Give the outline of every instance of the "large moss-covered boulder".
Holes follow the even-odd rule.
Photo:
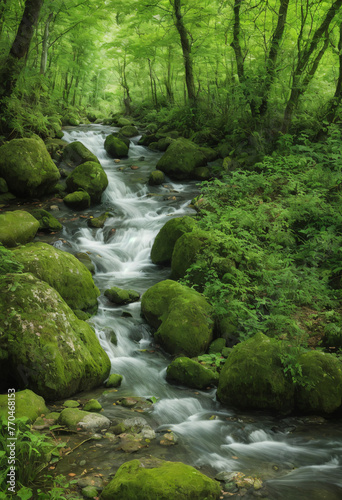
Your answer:
[[[294,406],[294,387],[291,381],[285,376],[280,357],[279,341],[267,337],[259,332],[250,339],[235,346],[221,371],[217,393],[218,399],[223,403],[231,405],[241,409],[274,410],[285,412],[292,410]]]
[[[91,198],[89,194],[85,191],[80,190],[70,193],[63,198],[63,202],[70,208],[76,210],[84,210],[90,207],[91,202]]]
[[[95,285],[91,274],[87,268],[73,255],[58,249],[48,244],[41,242],[37,242],[16,248],[13,252],[17,261],[23,264],[25,272],[33,273],[37,278],[48,283],[51,287],[55,288],[72,310],[84,310],[94,313],[97,309],[97,299],[100,294],[99,290]]]
[[[153,244],[151,252],[151,256],[152,262],[156,264],[169,265],[171,262],[172,255],[176,241],[184,234],[193,231],[196,227],[196,222],[192,217],[186,216],[175,218],[168,221],[161,229],[157,235]]]
[[[60,174],[57,168],[53,162],[42,140],[37,136],[33,138],[16,139],[5,143],[0,149],[0,176],[5,179],[11,193],[21,197],[39,197],[49,192],[60,178]]]
[[[47,211],[43,209],[35,209],[30,212],[33,217],[38,220],[39,224],[39,230],[43,231],[52,232],[56,232],[60,231],[63,227],[61,223],[52,215]]]
[[[139,135],[139,133],[138,129],[134,126],[130,125],[126,125],[120,129],[120,134],[125,137],[133,137]]]
[[[188,140],[183,138],[180,138],[172,142],[162,157],[157,163],[156,168],[164,172],[168,176],[175,179],[190,179],[194,178],[194,172],[196,168],[206,165],[207,161],[206,157],[195,144]]]
[[[104,489],[101,496],[101,500],[126,500],[130,499],[139,500],[215,500],[220,498],[221,489],[220,484],[204,475],[191,466],[178,462],[169,462],[152,458],[146,459],[137,459],[124,463],[118,470],[114,478]]]
[[[87,162],[76,167],[66,180],[66,185],[69,192],[77,191],[81,189],[87,192],[90,196],[92,203],[99,203],[101,200],[101,196],[108,185],[108,179],[104,170],[100,164],[95,162]]]
[[[10,274],[0,277],[0,316],[8,319],[2,326],[2,334],[0,338],[0,357],[2,361],[0,370],[1,380],[4,384],[15,381],[21,387],[25,386],[47,399],[59,399],[68,397],[82,390],[88,390],[101,384],[108,376],[110,369],[110,360],[100,344],[92,328],[86,323],[78,319],[56,290],[31,274]]]
[[[180,235],[175,242],[171,262],[171,274],[173,279],[178,279],[184,277],[188,268],[196,261],[198,255],[204,247],[210,245],[211,238],[211,234],[205,231],[198,229],[191,231],[184,231],[182,235]]]
[[[326,414],[332,413],[340,407],[342,403],[342,362],[338,359],[329,354],[317,351],[310,351],[303,354],[299,357],[298,362],[301,366],[303,383],[301,385],[297,384],[295,397],[296,401],[296,405],[299,410],[306,412]]]
[[[18,245],[27,243],[33,240],[39,228],[39,221],[27,212],[18,210],[0,214],[0,243],[7,247],[14,247]]]
[[[63,153],[63,160],[66,162],[75,166],[88,162],[95,162],[99,163],[98,158],[85,146],[79,141],[76,141],[69,144],[64,148]]]
[[[151,287],[142,297],[142,312],[148,322],[152,327],[157,328],[155,335],[156,341],[168,352],[172,354],[183,354],[190,357],[194,357],[206,351],[213,337],[213,309],[203,296],[194,290],[170,280],[165,280]]]
[[[186,357],[179,357],[172,361],[167,369],[166,378],[169,381],[175,382],[179,384],[198,389],[204,389],[212,385],[217,385],[219,377],[218,373],[203,366],[199,362]]]
[[[129,147],[127,146],[123,140],[121,140],[117,137],[111,134],[106,137],[104,145],[105,149],[109,156],[113,158],[121,158],[127,156],[128,154]]]
[[[27,417],[32,424],[42,414],[46,415],[49,411],[45,404],[44,399],[36,394],[32,391],[28,389],[20,391],[16,391],[14,399],[15,403],[15,418],[22,418]],[[8,419],[8,412],[9,406],[7,402],[11,400],[6,392],[6,394],[0,396],[0,418]],[[14,394],[10,392],[9,395]]]

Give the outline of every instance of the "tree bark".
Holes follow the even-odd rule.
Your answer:
[[[44,75],[46,71],[49,43],[49,28],[53,15],[52,11],[49,15],[47,20],[45,24],[42,45],[41,63],[40,66],[40,74]]]

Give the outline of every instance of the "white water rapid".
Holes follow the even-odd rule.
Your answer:
[[[179,445],[172,447],[173,460],[180,460],[193,465],[218,471],[238,471],[261,478],[266,485],[268,499],[309,500],[322,499],[333,500],[342,499],[342,431],[336,421],[309,421],[294,417],[283,419],[260,413],[243,414],[221,406],[215,399],[215,391],[195,391],[168,384],[165,379],[165,372],[169,359],[153,347],[153,340],[149,328],[140,316],[140,302],[119,308],[111,305],[101,293],[98,314],[92,320],[101,344],[111,358],[112,372],[123,374],[123,382],[115,397],[139,396],[160,398],[153,408],[151,416],[158,430],[171,429],[178,438]],[[90,229],[82,219],[76,230],[74,226],[64,228],[63,240],[67,243],[58,242],[59,247],[73,253],[80,251],[90,253],[96,268],[94,279],[101,292],[112,286],[134,289],[142,293],[155,283],[168,278],[169,270],[153,265],[150,259],[151,246],[158,231],[172,217],[193,213],[187,203],[196,193],[196,184],[166,182],[168,187],[149,188],[146,182],[160,155],[136,144],[138,137],[131,141],[129,157],[118,163],[108,157],[103,146],[105,137],[115,128],[99,125],[91,125],[68,129],[63,138],[69,142],[79,140],[98,157],[108,176],[109,185],[103,196],[101,205],[93,208],[94,217],[106,211],[112,214],[102,229]],[[115,330],[118,340],[117,347],[109,341],[109,329]],[[112,402],[108,400],[108,410],[113,409]],[[245,498],[254,495],[248,490]],[[132,171],[131,165],[140,167]],[[106,411],[106,402],[101,402]]]

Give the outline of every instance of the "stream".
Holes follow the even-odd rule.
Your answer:
[[[163,186],[149,187],[146,180],[161,155],[136,144],[139,137],[132,138],[128,157],[117,163],[106,154],[103,146],[106,135],[119,129],[101,125],[85,125],[77,128],[67,127],[63,139],[69,142],[79,140],[98,157],[108,176],[109,185],[102,197],[102,204],[92,208],[91,214],[95,217],[104,212],[111,212],[103,229],[88,228],[86,218],[64,225],[62,238],[54,243],[56,247],[72,253],[89,252],[96,269],[94,279],[101,292],[98,313],[91,320],[101,344],[110,357],[113,372],[123,375],[123,383],[117,391],[94,390],[89,397],[97,397],[104,408],[104,414],[113,420],[119,413],[133,415],[130,410],[116,406],[116,399],[128,396],[154,397],[158,400],[147,413],[141,414],[161,437],[167,431],[173,431],[178,440],[176,445],[164,447],[152,442],[148,449],[141,450],[138,455],[114,451],[109,442],[100,441],[95,445],[83,446],[79,458],[86,457],[87,464],[98,470],[113,470],[113,460],[116,468],[124,462],[141,456],[152,455],[168,460],[179,461],[192,465],[212,477],[220,471],[238,471],[261,479],[265,487],[260,492],[247,490],[244,497],[261,496],[270,499],[337,500],[342,498],[342,430],[339,421],[314,417],[292,417],[282,418],[264,413],[241,413],[231,408],[224,407],[216,401],[216,390],[196,391],[167,383],[165,379],[166,368],[171,359],[154,345],[150,329],[140,314],[140,302],[121,307],[110,304],[103,294],[104,290],[113,286],[144,292],[155,283],[168,278],[170,270],[151,263],[150,252],[156,234],[170,218],[194,214],[188,203],[197,193],[196,182],[179,183],[167,180]],[[66,465],[77,473],[78,464],[74,457]],[[110,330],[115,330],[118,342],[114,346],[110,341]]]

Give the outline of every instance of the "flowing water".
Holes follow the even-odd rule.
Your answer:
[[[118,397],[129,396],[156,397],[158,401],[149,414],[149,423],[158,431],[172,430],[178,439],[178,445],[168,448],[163,457],[175,461],[179,460],[214,474],[221,471],[238,471],[261,478],[266,487],[262,494],[270,499],[320,499],[335,500],[342,498],[342,430],[337,420],[311,419],[292,417],[282,419],[262,413],[243,414],[222,406],[215,400],[215,390],[196,391],[168,384],[165,379],[166,368],[170,359],[154,347],[150,329],[141,317],[139,302],[123,307],[112,306],[101,293],[98,313],[92,320],[101,344],[111,359],[113,373],[121,373],[124,378],[121,388],[114,395],[110,393],[100,399],[106,415],[112,417],[117,410],[113,404]],[[96,267],[95,282],[101,291],[114,286],[133,289],[142,293],[154,284],[169,277],[169,269],[153,265],[150,259],[151,246],[158,231],[170,218],[194,213],[187,205],[196,192],[196,183],[177,183],[168,181],[163,186],[152,188],[147,185],[148,174],[154,167],[161,155],[137,145],[138,136],[131,141],[129,157],[118,163],[108,157],[103,147],[105,137],[116,128],[97,125],[68,128],[63,138],[69,142],[79,140],[98,157],[109,178],[109,185],[103,196],[101,205],[93,208],[94,217],[107,210],[111,215],[103,229],[92,229],[81,223],[65,225],[63,238],[54,245],[73,253],[80,251],[89,253]],[[102,449],[95,459],[105,462],[109,452]],[[116,332],[118,342],[116,346],[109,341],[111,328]],[[133,459],[135,456],[124,456],[122,461]],[[133,164],[139,169],[130,169]],[[248,490],[247,497],[253,494]]]

